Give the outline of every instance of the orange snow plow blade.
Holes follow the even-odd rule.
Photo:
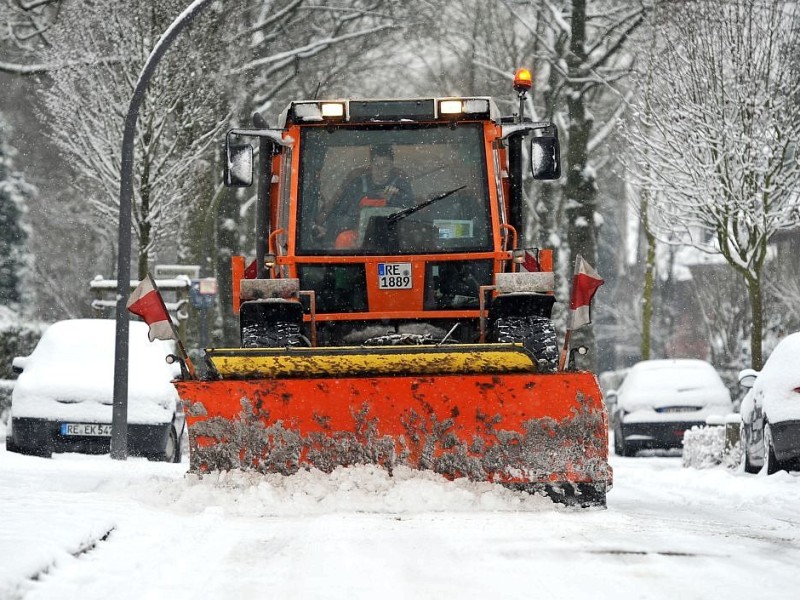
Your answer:
[[[192,472],[237,469],[290,474],[307,467],[329,472],[340,465],[377,464],[390,471],[399,465],[433,471],[451,478],[466,477],[476,481],[489,481],[532,492],[544,491],[556,500],[583,505],[603,505],[612,476],[607,461],[607,419],[602,397],[594,374],[583,372],[539,374],[518,366],[518,372],[353,375],[333,377],[313,370],[308,377],[253,377],[256,366],[251,362],[241,373],[232,368],[225,379],[207,381],[189,380],[175,382],[186,409],[190,438]]]

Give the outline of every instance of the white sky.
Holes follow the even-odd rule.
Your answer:
[[[52,460],[10,454],[0,447],[0,598],[50,599],[235,598],[483,598],[488,597],[665,598],[796,598],[800,576],[800,474],[748,475],[717,468],[702,471],[682,468],[679,457],[612,458],[616,479],[605,510],[568,509],[488,484],[446,481],[430,473],[399,472],[391,479],[381,470],[366,467],[336,471],[332,476],[303,472],[293,477],[244,475],[204,478],[187,475],[187,462],[175,465],[132,459],[121,463],[104,456],[58,455]]]

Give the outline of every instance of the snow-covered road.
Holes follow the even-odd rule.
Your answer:
[[[748,475],[719,469],[683,469],[678,457],[612,458],[616,485],[608,496],[608,510],[569,509],[487,484],[444,481],[433,475],[400,471],[392,478],[373,468],[344,469],[329,476],[312,473],[265,479],[244,474],[198,478],[186,474],[187,464],[167,465],[136,459],[118,463],[105,456],[55,455],[53,461],[8,453],[0,446],[0,593],[1,599],[284,598],[476,598],[480,597],[709,598],[797,597],[800,586],[800,474]]]

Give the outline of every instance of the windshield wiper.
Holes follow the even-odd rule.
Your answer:
[[[462,185],[462,186],[439,194],[417,205],[393,213],[387,217],[387,222],[390,226],[414,213],[467,187],[466,185]]]

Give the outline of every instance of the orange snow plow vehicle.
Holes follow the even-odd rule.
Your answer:
[[[375,463],[389,470],[402,466],[499,484],[533,493],[542,492],[568,504],[603,505],[612,480],[607,458],[607,416],[595,375],[559,369],[556,332],[551,317],[555,287],[551,251],[523,248],[523,159],[526,142],[533,179],[560,178],[559,136],[553,124],[532,122],[520,116],[501,117],[493,100],[485,96],[386,100],[296,101],[282,114],[279,128],[231,129],[226,140],[226,185],[247,186],[253,183],[254,153],[250,144],[232,143],[236,138],[259,138],[256,262],[248,266],[244,257],[233,257],[233,303],[240,320],[241,348],[206,349],[206,376],[175,382],[187,412],[192,471],[243,469],[289,474],[308,467],[330,472],[337,467]],[[522,105],[530,79],[514,82]]]

